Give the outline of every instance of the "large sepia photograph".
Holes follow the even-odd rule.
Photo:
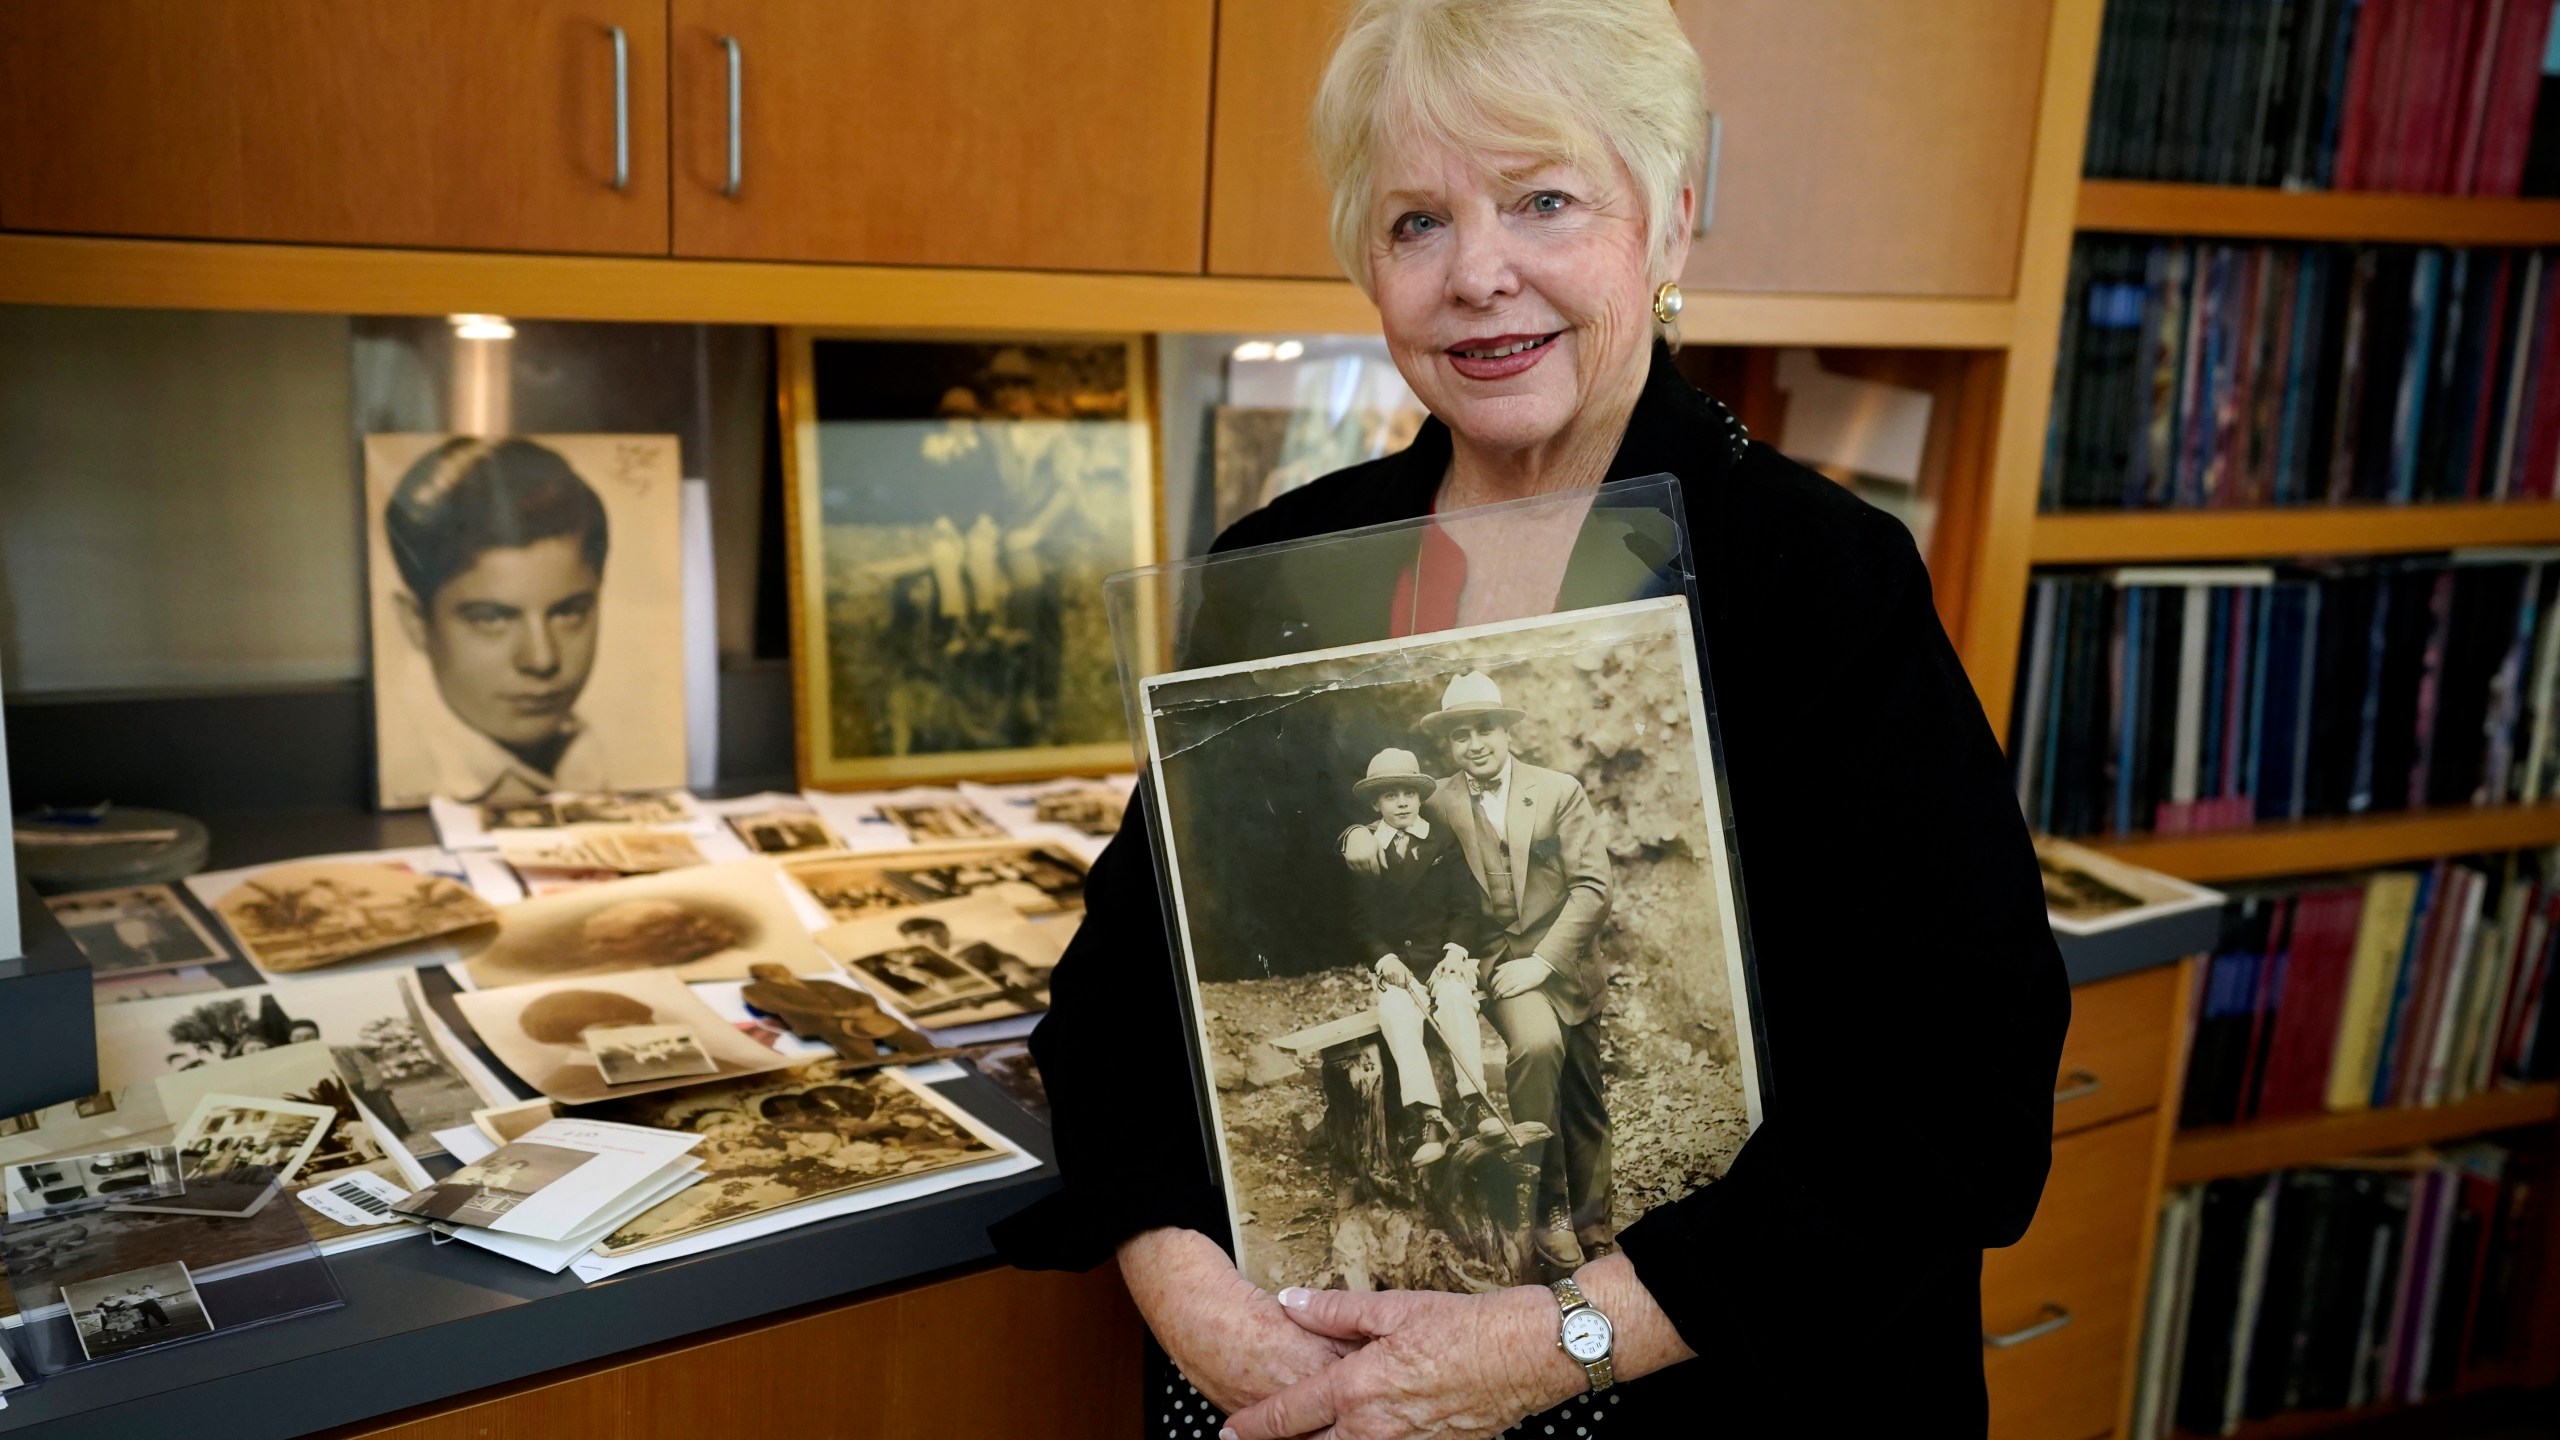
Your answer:
[[[376,434],[365,437],[366,513],[379,802],[386,808],[419,807],[435,796],[499,806],[540,800],[552,792],[681,786],[687,777],[682,654],[665,640],[680,630],[678,441],[662,435],[556,435],[497,439],[435,434]]]
[[[1171,675],[1143,682],[1164,855],[1240,1265],[1256,1284],[1479,1291],[1552,1279],[1611,1252],[1623,1225],[1722,1176],[1759,1116],[1759,1079],[1745,956],[1687,600],[1675,597]]]
[[[1141,339],[987,342],[790,332],[781,347],[789,442],[793,632],[803,785],[825,789],[1123,766],[1128,752],[1100,583],[1105,575],[1156,559],[1156,488],[1147,413],[1146,349]]]

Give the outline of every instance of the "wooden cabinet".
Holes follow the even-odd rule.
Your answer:
[[[2124,1379],[2140,1245],[2151,1201],[2149,1171],[2155,1147],[2152,1116],[2129,1118],[2056,1140],[2050,1178],[2035,1223],[2018,1245],[1986,1254],[1982,1284],[1986,1371],[1994,1440],[2086,1440],[2106,1434],[2115,1424]]]
[[[0,225],[23,230],[385,245],[663,254],[667,248],[664,0],[129,0],[15,0],[0,9]]]
[[[2014,288],[2052,0],[1677,0],[1683,23],[1702,58],[1722,132],[1710,233],[1695,243],[1683,284],[1701,290],[1949,296],[2008,296]]]
[[[2165,965],[2074,988],[2072,1019],[2058,1070],[2055,1094],[2054,1133],[2065,1134],[2159,1106],[2163,1098],[2173,1036],[2179,1032],[2180,971],[2176,965]]]
[[[1328,236],[1330,198],[1316,169],[1309,141],[1309,112],[1343,18],[1343,0],[1221,0],[1216,63],[1216,105],[1210,166],[1208,269],[1211,274],[1339,278]]]
[[[942,0],[934,5],[856,0],[672,0],[670,57],[673,80],[674,250],[685,256],[1050,269],[1196,273],[1202,266],[1214,0],[1118,0],[1106,5],[1034,5],[1011,0]]]

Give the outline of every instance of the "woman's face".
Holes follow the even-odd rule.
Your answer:
[[[1602,170],[1514,156],[1473,156],[1438,142],[1417,142],[1382,151],[1374,179],[1369,228],[1372,286],[1387,343],[1399,370],[1429,410],[1468,442],[1493,451],[1516,451],[1553,441],[1597,395],[1637,383],[1649,359],[1651,294],[1678,269],[1680,253],[1658,257],[1646,247],[1642,198],[1622,165]]]

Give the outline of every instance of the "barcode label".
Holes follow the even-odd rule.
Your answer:
[[[396,1183],[369,1171],[356,1171],[311,1186],[298,1192],[300,1200],[321,1214],[343,1225],[363,1227],[394,1223],[403,1218],[390,1208],[410,1193]]]

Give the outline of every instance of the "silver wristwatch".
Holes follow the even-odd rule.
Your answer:
[[[1550,1285],[1561,1307],[1559,1348],[1584,1369],[1589,1378],[1593,1394],[1607,1389],[1614,1383],[1613,1366],[1614,1332],[1612,1322],[1583,1295],[1573,1278],[1563,1278]]]

